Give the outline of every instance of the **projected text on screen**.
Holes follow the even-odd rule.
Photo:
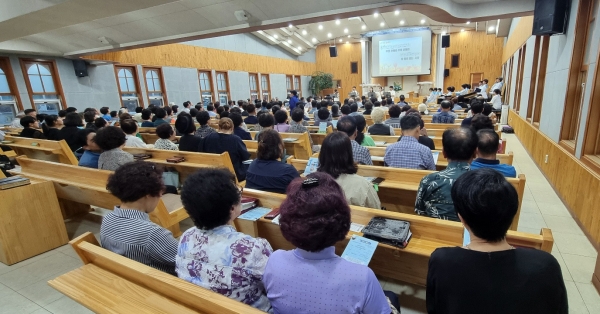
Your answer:
[[[422,72],[422,49],[423,45],[421,36],[417,37],[404,38],[389,40],[383,40],[379,41],[379,74],[392,76],[407,73]]]

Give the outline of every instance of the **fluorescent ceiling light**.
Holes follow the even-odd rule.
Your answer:
[[[350,35],[346,36],[349,38],[352,36]]]
[[[302,46],[298,46],[298,50],[302,50],[303,49]]]
[[[323,29],[323,25],[321,24],[319,24],[318,27],[319,30],[322,30]]]
[[[469,25],[470,23],[470,21],[467,21],[466,24]]]
[[[348,33],[348,29],[346,27],[344,30],[344,33]]]
[[[363,24],[361,27],[361,29],[365,30],[366,29],[366,25]]]
[[[346,41],[346,44],[349,44],[349,41]]]
[[[380,15],[376,12],[376,14],[375,12],[373,16],[376,18]]]
[[[340,42],[344,41],[340,38],[339,41]]]
[[[385,25],[384,21],[383,23],[382,21],[380,24],[381,27],[384,27]]]
[[[495,29],[495,27],[494,26],[490,26],[488,29],[488,31],[494,31]]]
[[[287,40],[288,44],[292,44],[292,40],[290,39]]]
[[[279,37],[277,36],[279,35],[275,34],[272,36],[276,39]]]
[[[331,38],[332,36],[331,32],[330,34],[329,32],[327,35],[328,38]]]
[[[400,22],[400,25],[404,25],[405,23],[404,19],[403,21],[402,19]]]
[[[306,35],[307,33],[307,31],[306,30],[302,30],[302,35]]]
[[[400,13],[400,10],[395,10],[394,14],[397,15],[401,14]]]
[[[465,30],[466,29],[461,29],[461,32],[464,32]]]
[[[317,39],[313,37],[312,40],[313,43],[316,43],[317,41]]]
[[[425,24],[426,20],[424,19],[422,19],[421,22],[421,24]]]
[[[290,23],[288,27],[291,28],[294,26],[291,24]]]
[[[341,23],[339,19],[336,19],[335,23],[336,25],[340,25],[340,23]]]

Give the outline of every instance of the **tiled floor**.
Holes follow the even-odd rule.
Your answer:
[[[518,230],[538,234],[543,226],[552,229],[555,241],[552,253],[560,264],[568,293],[570,313],[574,314],[589,313],[600,313],[600,297],[591,283],[597,253],[539,170],[515,136],[502,134],[508,140],[507,149],[515,154],[514,165],[519,173],[524,173],[527,179],[526,188]],[[47,285],[47,281],[80,266],[81,262],[69,246],[64,246],[9,267],[0,263],[0,313],[20,314],[31,313],[91,313],[86,309]],[[400,296],[403,314],[418,313],[425,313],[425,288],[398,282],[393,282],[381,280],[382,288],[396,292]],[[77,236],[86,231],[94,232],[98,236],[100,223],[87,221],[68,221],[67,225],[70,238]],[[190,221],[183,221],[182,231],[191,226]]]

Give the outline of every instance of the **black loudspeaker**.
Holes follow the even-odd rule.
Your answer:
[[[442,44],[442,48],[446,48],[450,47],[450,35],[443,35],[441,36]]]
[[[450,74],[450,70],[448,69],[444,69],[444,77],[448,77]]]
[[[535,0],[534,18],[532,34],[535,35],[546,35],[561,34],[565,33],[569,14],[570,0]]]
[[[335,46],[330,46],[329,49],[330,57],[337,57],[337,47]]]
[[[87,63],[83,60],[73,60],[73,66],[77,77],[84,77],[88,76]]]

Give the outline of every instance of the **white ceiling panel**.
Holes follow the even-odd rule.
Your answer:
[[[110,26],[122,24],[145,19],[187,10],[187,8],[177,2],[172,2],[174,3],[170,3],[149,8],[125,13],[101,19],[95,21],[106,26]]]
[[[141,40],[145,40],[155,38],[156,36],[160,37],[164,37],[171,36],[178,33],[168,28],[163,25],[159,25],[153,22],[153,19],[146,19],[144,20],[140,20],[128,23],[111,26],[114,29],[138,41]]]
[[[203,7],[202,8],[194,9],[194,11],[200,14],[218,28],[224,27],[228,27],[247,23],[238,21],[234,15],[234,12],[240,10],[246,10],[251,16],[251,21],[260,20],[265,20],[269,19],[256,5],[246,0],[236,0]]]
[[[220,3],[229,2],[234,0],[182,0],[178,2],[189,9],[195,9]]]
[[[197,32],[204,29],[208,30],[212,28],[213,24],[209,21],[204,18],[196,12],[192,10],[185,10],[187,11],[178,12],[170,14],[158,16],[151,19],[153,22],[160,26],[163,26],[174,31],[178,34],[181,34]]]
[[[288,0],[278,0],[275,5],[272,0],[249,0],[251,1],[263,10],[268,17],[267,19],[277,19],[286,16],[295,16],[331,10],[332,8],[328,0],[304,0],[300,1]],[[367,2],[372,0],[362,1]]]

